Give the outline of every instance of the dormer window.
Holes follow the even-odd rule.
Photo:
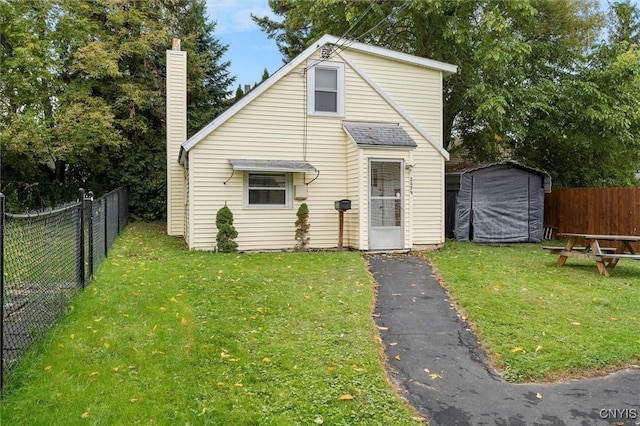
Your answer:
[[[314,62],[310,64],[308,72],[308,106],[310,114],[321,115],[331,115],[344,116],[344,64],[336,62]]]

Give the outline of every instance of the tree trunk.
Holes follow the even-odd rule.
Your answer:
[[[56,160],[55,163],[55,177],[56,181],[60,183],[64,183],[65,182],[65,178],[66,162],[63,160]]]

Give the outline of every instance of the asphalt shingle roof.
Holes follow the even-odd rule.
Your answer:
[[[394,147],[413,148],[418,147],[416,143],[401,126],[395,123],[377,123],[351,122],[345,121],[342,126],[358,146],[379,146]]]

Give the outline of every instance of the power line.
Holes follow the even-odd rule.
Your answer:
[[[405,1],[398,9],[392,11],[375,25],[364,33],[359,36],[360,40],[360,41],[366,36],[371,33],[380,26],[388,19],[392,17],[392,15],[396,15],[400,13],[403,9],[407,8],[410,3],[409,1]],[[352,42],[348,42],[349,44]]]
[[[402,11],[407,8],[410,3],[409,1],[405,1],[399,8],[392,10],[388,14],[372,27],[359,36],[355,37],[351,40],[345,38],[350,32],[354,30],[356,26],[371,10],[376,1],[372,1],[367,9],[362,13],[345,33],[340,37],[331,50],[331,54],[339,54],[351,45],[355,40],[361,41],[365,37],[381,26],[382,24],[393,16],[398,14]],[[327,58],[323,58],[319,61],[313,63],[309,69],[319,65],[329,59]],[[345,41],[340,42],[341,38]]]
[[[372,9],[376,1],[371,1],[369,5],[366,10],[362,13],[360,15],[356,20],[343,34],[340,38],[339,38],[337,43],[339,43],[341,39],[348,40],[347,36],[348,37],[352,30],[354,30],[357,25]]]

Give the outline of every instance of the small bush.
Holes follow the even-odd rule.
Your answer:
[[[295,238],[297,242],[296,245],[296,250],[303,251],[307,250],[308,244],[310,239],[309,235],[309,230],[310,226],[308,222],[309,212],[308,207],[306,203],[302,203],[299,208],[296,214],[298,218],[295,223],[296,227]]]
[[[238,244],[234,240],[239,235],[233,224],[233,215],[230,209],[225,205],[224,207],[218,210],[216,217],[216,226],[218,230],[216,238],[218,252],[228,253],[232,253],[237,251]]]

